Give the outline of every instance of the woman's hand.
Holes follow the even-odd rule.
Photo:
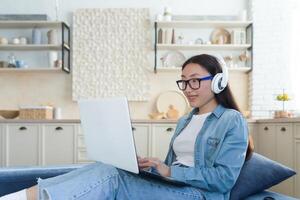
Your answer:
[[[171,175],[170,172],[170,168],[157,158],[144,158],[138,157],[138,163],[139,167],[143,169],[151,167],[154,167],[162,176],[169,177]]]

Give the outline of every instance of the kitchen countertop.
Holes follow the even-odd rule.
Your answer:
[[[80,119],[62,119],[44,120],[34,120],[16,119],[0,119],[0,123],[80,123]],[[142,119],[132,119],[132,122],[135,123],[171,123],[177,123],[177,120],[172,120],[168,119],[160,120]]]
[[[42,120],[34,120],[14,119],[0,119],[0,123],[80,123],[80,119],[64,119]],[[297,117],[293,118],[287,118],[267,119],[247,119],[247,122],[250,123],[256,123],[254,122],[263,123],[287,123],[300,122],[300,117]],[[164,119],[160,120],[144,119],[132,119],[132,122],[135,123],[160,123],[162,124],[167,123],[177,123],[178,120]]]

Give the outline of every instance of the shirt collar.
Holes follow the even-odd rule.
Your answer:
[[[209,116],[213,115],[218,118],[220,118],[220,116],[224,113],[225,109],[222,105],[218,104],[218,106],[213,110],[211,115]],[[194,108],[190,113],[188,117],[189,119],[194,115],[199,112],[199,108]]]

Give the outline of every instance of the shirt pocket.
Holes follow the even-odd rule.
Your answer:
[[[209,137],[207,140],[207,144],[212,147],[216,148],[218,145],[220,141],[220,139],[219,138]]]
[[[216,150],[220,142],[220,139],[218,138],[212,137],[208,137],[206,144],[206,155],[204,155],[208,158],[210,158],[212,155]]]

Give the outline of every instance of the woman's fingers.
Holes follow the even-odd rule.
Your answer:
[[[161,163],[155,160],[146,160],[148,161],[139,162],[139,166],[142,167],[153,167],[157,168],[157,166]]]

